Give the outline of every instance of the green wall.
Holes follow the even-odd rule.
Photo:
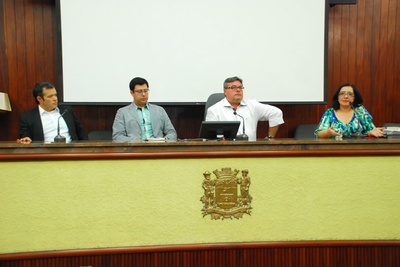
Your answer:
[[[33,162],[0,162],[0,253],[53,250],[155,245],[260,241],[400,239],[400,157],[304,157],[280,158],[223,158],[201,159],[43,161]],[[202,184],[204,171],[220,170],[223,166],[241,170],[248,169],[251,180],[250,193],[253,197],[251,217],[246,214],[240,219],[211,220],[210,216],[202,217],[200,198],[203,194]]]

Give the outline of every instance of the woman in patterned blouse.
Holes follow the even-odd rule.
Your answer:
[[[357,133],[362,136],[371,136],[380,137],[384,136],[383,128],[376,128],[372,121],[372,117],[362,104],[363,98],[355,85],[347,83],[341,85],[334,94],[332,107],[325,111],[321,119],[318,127],[315,131],[315,137],[324,138],[334,137],[338,136],[349,137]]]

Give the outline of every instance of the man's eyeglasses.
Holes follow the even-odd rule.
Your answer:
[[[151,90],[149,89],[139,89],[141,90],[136,90],[133,92],[140,94],[145,93],[146,94]]]
[[[245,88],[242,86],[238,86],[234,85],[226,88],[228,89],[237,90],[237,89],[242,90]]]
[[[340,91],[339,96],[345,96],[346,95],[350,97],[354,97],[354,93],[352,92],[343,92],[345,91],[341,92]]]

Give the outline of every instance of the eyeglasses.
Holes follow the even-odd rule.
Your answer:
[[[237,89],[242,90],[245,88],[242,86],[238,86],[234,85],[226,88],[228,89],[237,90]]]
[[[342,91],[344,92],[340,92],[339,95],[340,96],[345,96],[346,95],[350,97],[354,97],[354,93],[350,92],[348,92]]]
[[[133,92],[140,94],[144,93],[146,94],[151,90],[149,89],[144,89],[142,90],[141,88],[140,90],[136,90]]]

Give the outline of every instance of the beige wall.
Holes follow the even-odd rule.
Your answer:
[[[261,241],[400,239],[400,200],[399,157],[297,157],[293,158],[257,158],[134,160],[110,160],[22,162],[0,162],[1,173],[0,178],[0,253],[70,249],[151,245]],[[242,219],[211,220],[209,216],[202,218],[200,197],[204,194],[201,186],[204,172],[224,168],[248,169],[252,182],[249,193],[253,196],[251,216],[244,214]]]

